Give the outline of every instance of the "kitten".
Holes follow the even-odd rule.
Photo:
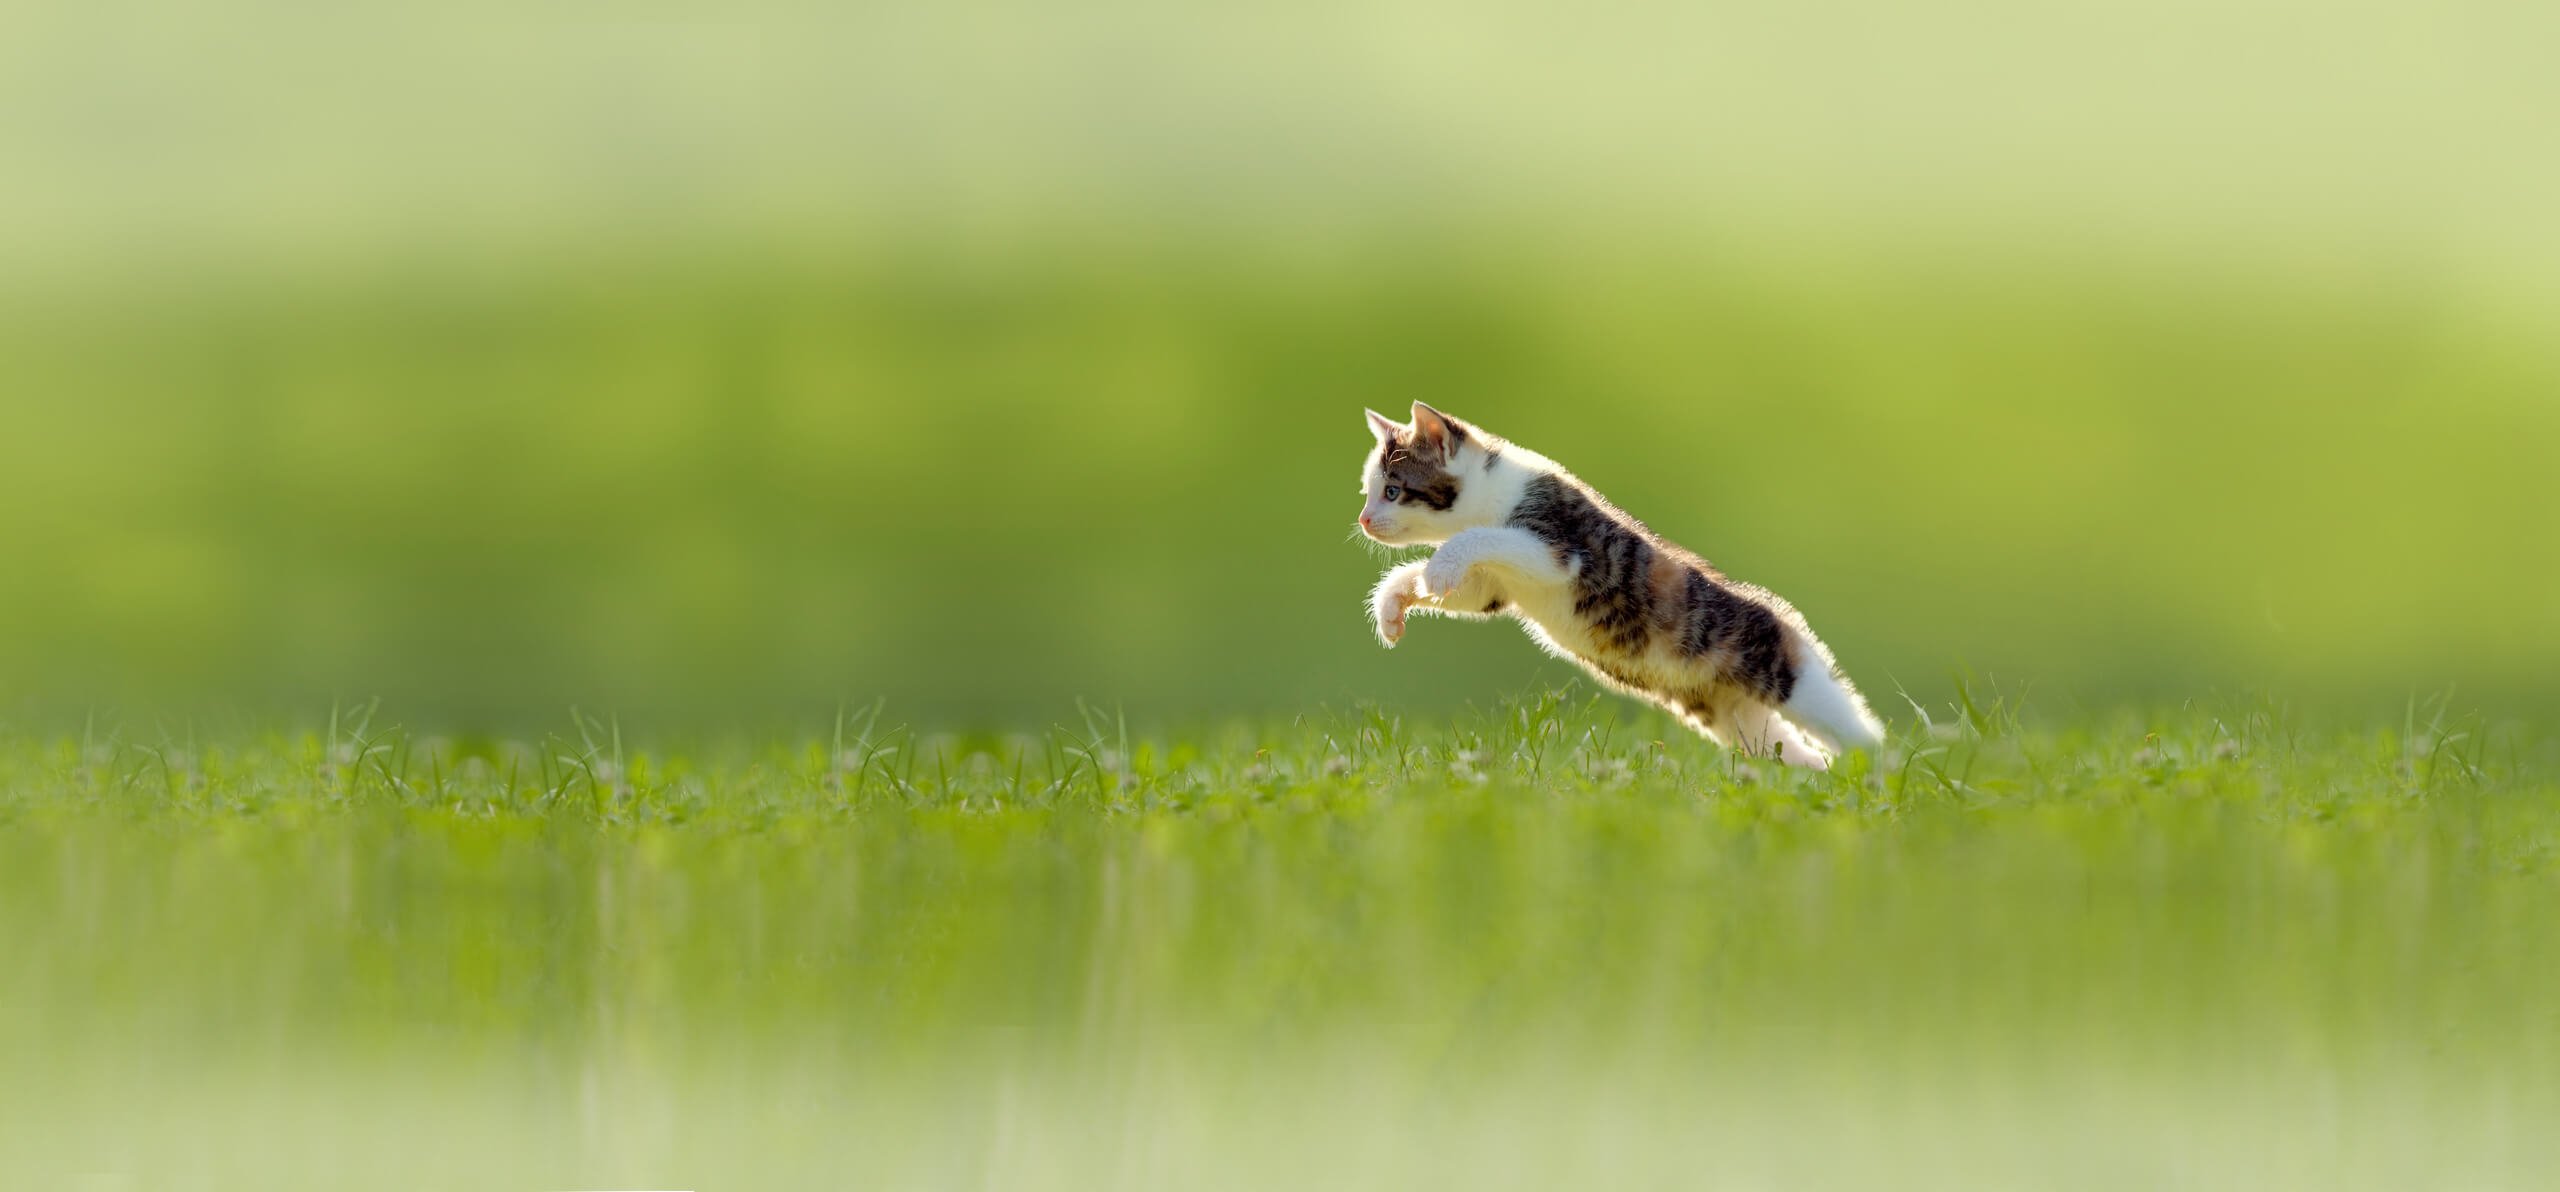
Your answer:
[[[1548,652],[1579,664],[1605,685],[1663,706],[1718,744],[1821,769],[1841,750],[1879,745],[1884,730],[1829,652],[1791,605],[1764,589],[1729,579],[1702,558],[1659,537],[1550,460],[1417,402],[1406,426],[1370,410],[1366,418],[1377,444],[1363,467],[1361,531],[1388,546],[1436,545],[1433,555],[1388,570],[1371,596],[1376,632],[1389,648],[1402,638],[1409,611],[1465,618],[1516,617]]]

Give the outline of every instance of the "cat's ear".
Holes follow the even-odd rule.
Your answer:
[[[1457,446],[1465,441],[1466,433],[1461,424],[1422,402],[1416,400],[1412,407],[1412,425],[1417,443],[1428,445],[1444,457],[1454,453]]]
[[[1372,410],[1364,410],[1368,425],[1373,435],[1381,445],[1392,444],[1404,428],[1384,415]]]

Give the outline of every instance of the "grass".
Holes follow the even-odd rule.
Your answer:
[[[1550,1186],[2526,1186],[2560,1156],[2542,1123],[2560,1108],[2560,921],[2560,804],[2549,742],[2416,709],[2387,731],[2331,732],[2253,704],[2040,726],[1998,700],[1969,699],[1828,776],[1776,770],[1718,754],[1619,703],[1566,690],[1423,726],[1376,706],[1174,733],[1089,708],[1043,734],[937,735],[862,709],[803,741],[658,747],[592,718],[539,743],[423,738],[353,714],[304,735],[106,732],[0,743],[0,1050],[0,1182],[129,1186],[1279,1187]]]

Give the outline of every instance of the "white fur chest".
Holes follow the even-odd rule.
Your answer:
[[[1597,657],[1597,644],[1583,619],[1575,613],[1573,591],[1570,584],[1551,586],[1541,586],[1517,593],[1512,600],[1516,613],[1531,631],[1531,636],[1552,654],[1575,661],[1586,661]]]

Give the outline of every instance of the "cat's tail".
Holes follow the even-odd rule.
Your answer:
[[[1781,709],[1785,716],[1836,753],[1879,746],[1885,739],[1884,727],[1818,638],[1800,624],[1789,626],[1796,680],[1790,696]]]

